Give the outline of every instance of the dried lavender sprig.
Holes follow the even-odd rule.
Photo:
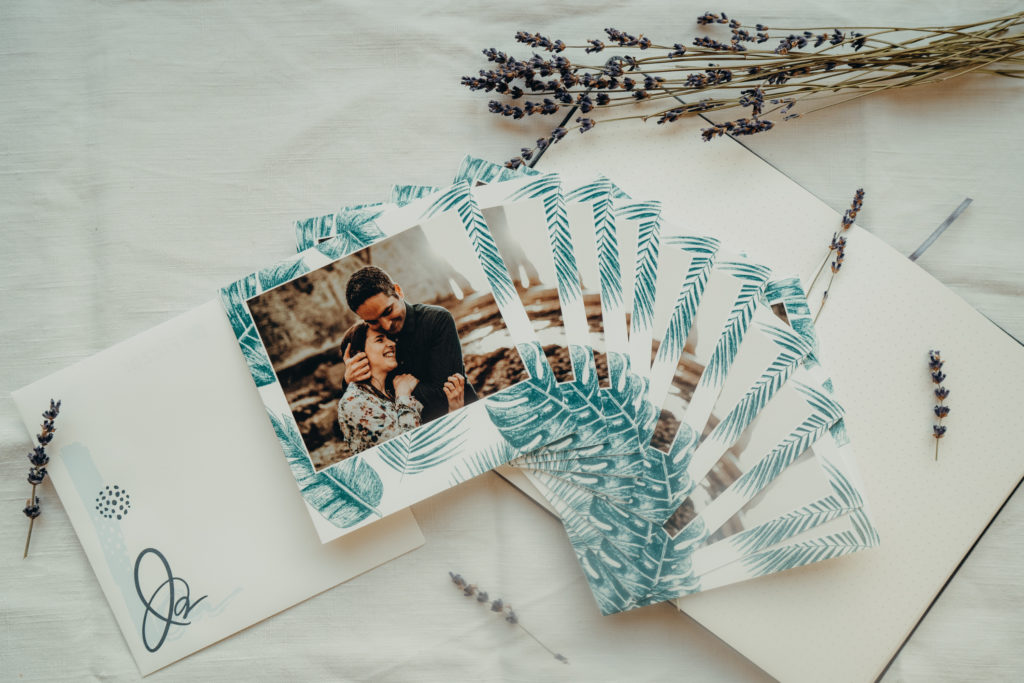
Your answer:
[[[507,622],[517,626],[557,660],[568,665],[568,660],[564,655],[555,652],[549,648],[524,626],[520,622],[517,614],[513,611],[512,607],[499,598],[491,600],[487,592],[480,590],[476,585],[468,583],[461,575],[450,571],[449,575],[453,584],[462,591],[464,596],[475,598],[477,603],[489,606],[491,612],[501,614]]]
[[[862,207],[865,191],[861,188],[856,191],[850,207],[845,213],[841,221],[840,231],[834,234],[824,259],[818,270],[807,289],[808,294],[811,292],[824,267],[834,255],[831,264],[831,274],[822,296],[822,301],[812,322],[816,323],[824,307],[832,285],[844,262],[847,243],[847,238],[840,233],[847,231],[852,226],[857,215]]]
[[[944,436],[947,430],[946,426],[942,424],[942,420],[949,414],[950,408],[944,403],[950,392],[942,383],[946,378],[946,374],[941,371],[944,364],[939,350],[929,350],[929,369],[933,383],[936,387],[933,392],[937,402],[933,409],[933,411],[937,418],[937,422],[933,427],[933,436],[935,440],[935,461],[938,457],[939,442]]]
[[[850,208],[845,212],[841,222],[840,232],[845,232],[852,226],[862,206],[865,193],[862,187],[856,190]],[[838,233],[834,233],[833,238],[828,250],[815,275],[807,289],[808,293],[812,290],[823,270],[825,266],[829,261],[832,254],[838,247],[837,237]],[[842,246],[845,247],[845,237],[842,240]]]
[[[44,448],[51,442],[56,429],[54,423],[59,413],[61,402],[50,399],[50,408],[42,413],[43,420],[40,433],[36,435],[38,444],[27,456],[31,464],[27,480],[32,485],[32,489],[23,512],[30,520],[24,551],[23,559],[27,558],[35,519],[42,513],[36,493],[37,486],[43,482],[47,474],[46,466],[50,460]]]

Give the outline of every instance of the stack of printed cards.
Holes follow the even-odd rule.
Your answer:
[[[879,543],[865,506],[842,407],[818,358],[812,318],[801,283],[725,249],[682,217],[663,216],[658,201],[627,196],[605,177],[579,182],[466,158],[449,187],[395,186],[384,203],[351,207],[297,223],[298,255],[223,289],[222,300],[300,491],[311,509],[345,531],[355,529],[506,462],[519,469],[531,489],[562,520],[602,612],[614,613],[853,552]]]

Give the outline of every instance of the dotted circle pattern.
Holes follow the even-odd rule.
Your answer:
[[[96,499],[96,510],[103,518],[121,520],[128,512],[131,506],[130,496],[126,490],[122,489],[117,485],[112,486],[106,486],[99,494]]]

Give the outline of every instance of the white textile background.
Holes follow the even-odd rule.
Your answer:
[[[219,287],[292,252],[294,220],[381,198],[392,183],[442,184],[466,152],[502,161],[549,130],[551,121],[515,122],[486,113],[487,96],[464,89],[458,80],[484,66],[484,46],[527,55],[511,38],[521,28],[577,44],[611,26],[666,42],[688,42],[706,5],[660,2],[377,2],[9,2],[0,5],[0,345],[0,671],[7,680],[134,679],[138,673],[52,487],[44,484],[30,559],[22,560],[27,439],[9,392],[211,299]],[[492,473],[414,506],[428,545],[164,670],[152,680],[238,679],[435,680],[766,680],[766,675],[685,616],[667,605],[601,618],[559,524]],[[858,186],[868,192],[858,223],[907,254],[966,196],[975,202],[918,263],[1019,339],[1024,337],[1024,269],[1020,264],[1024,133],[1019,124],[1024,82],[977,75],[931,88],[862,98],[743,140],[751,149],[841,212]],[[1024,678],[1023,503],[1019,494],[1011,499],[889,669],[886,681]],[[1007,14],[1020,8],[1013,2],[932,3],[760,3],[743,0],[719,9],[768,26],[945,25]],[[538,638],[570,658],[569,668],[557,663],[532,641],[450,588],[447,572],[454,569],[510,602]],[[615,135],[611,125],[587,135]],[[183,492],[182,505],[202,505]],[[948,383],[956,396],[954,362]]]

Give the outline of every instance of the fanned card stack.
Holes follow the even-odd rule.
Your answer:
[[[602,613],[615,613],[870,548],[879,542],[863,498],[854,452],[845,430],[843,404],[819,358],[813,320],[800,279],[770,269],[724,247],[681,216],[664,216],[657,198],[629,197],[606,177],[578,181],[466,158],[449,186],[395,186],[381,203],[350,207],[296,223],[299,254],[224,288],[222,301],[301,494],[312,513],[344,531],[354,530],[488,470],[514,468],[524,487],[560,517]]]

